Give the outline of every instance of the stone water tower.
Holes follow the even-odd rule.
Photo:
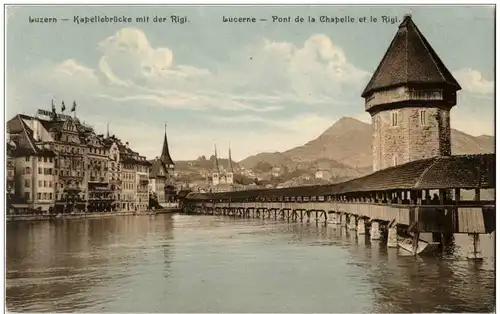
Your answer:
[[[450,115],[451,108],[456,105],[456,93],[461,87],[441,60],[412,20],[410,15],[406,15],[383,58],[362,94],[365,99],[365,109],[372,117],[373,137],[372,141],[373,159],[373,170],[376,171],[415,160],[451,154]]]

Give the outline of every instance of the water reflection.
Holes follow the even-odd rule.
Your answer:
[[[18,222],[6,225],[7,247],[6,302],[10,311],[76,311],[86,309],[91,305],[96,306],[99,302],[95,302],[96,298],[88,298],[94,292],[131,275],[146,261],[153,251],[148,243],[162,238],[167,241],[172,239],[173,223],[171,217],[166,215],[155,217],[148,216],[136,217],[128,216],[86,220],[70,220],[35,222]],[[168,274],[168,269],[171,258],[168,244],[161,246],[164,277]]]
[[[152,312],[431,312],[493,311],[494,305],[493,240],[483,237],[481,244],[486,260],[482,263],[471,263],[460,253],[467,244],[463,236],[457,236],[454,241],[457,249],[438,258],[402,256],[400,250],[386,247],[385,241],[370,241],[369,235],[360,235],[341,226],[310,223],[287,223],[283,221],[209,216],[157,215],[159,216],[117,217],[93,220],[13,223],[7,225],[7,305],[10,310],[19,311]]]

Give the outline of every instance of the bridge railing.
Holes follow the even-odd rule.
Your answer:
[[[355,215],[381,221],[390,221],[394,220],[399,224],[410,226],[416,224],[421,232],[487,233],[491,233],[495,228],[495,206],[493,201],[462,201],[452,205],[426,205],[353,202],[229,202],[196,202],[197,206],[209,208],[257,208],[273,210],[280,210],[284,209],[291,210],[319,210],[328,213],[337,212]]]

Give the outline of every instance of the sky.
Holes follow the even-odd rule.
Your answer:
[[[111,133],[130,143],[131,148],[150,158],[160,155],[166,122],[171,155],[174,160],[194,159],[202,155],[211,156],[217,143],[219,157],[226,157],[230,144],[233,160],[240,160],[256,153],[282,151],[302,145],[318,136],[340,118],[347,115],[369,123],[370,115],[364,111],[364,100],[361,93],[391,42],[404,15],[408,13],[462,87],[459,93],[458,104],[451,112],[452,127],[473,135],[494,135],[494,6],[415,6],[393,6],[202,6],[174,7],[162,6],[8,6],[7,11],[6,84],[7,120],[19,113],[34,115],[39,108],[49,110],[53,100],[59,113],[61,101],[65,101],[67,109],[75,100],[77,104],[76,117],[95,127],[97,133],[105,133],[108,122]],[[75,23],[75,17],[89,17],[114,16],[131,18],[133,22],[101,23]],[[354,18],[355,23],[320,23],[319,16]],[[223,23],[223,17],[256,17],[256,23]],[[57,18],[57,23],[30,23],[30,18]],[[187,18],[184,24],[169,22],[172,15]],[[272,21],[272,16],[292,18],[290,23]],[[397,23],[383,22],[382,16],[395,17]],[[149,22],[138,22],[135,18],[149,16]],[[166,18],[168,22],[154,22],[154,17]],[[304,16],[304,22],[294,22],[297,16]],[[308,16],[316,17],[316,22],[308,22]],[[368,22],[359,22],[364,16]]]

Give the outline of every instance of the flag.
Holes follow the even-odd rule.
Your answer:
[[[61,112],[64,112],[66,108],[64,102],[65,101],[62,101],[61,108]]]
[[[72,112],[76,111],[76,100],[75,102],[74,100],[73,105],[71,109],[71,113]]]

